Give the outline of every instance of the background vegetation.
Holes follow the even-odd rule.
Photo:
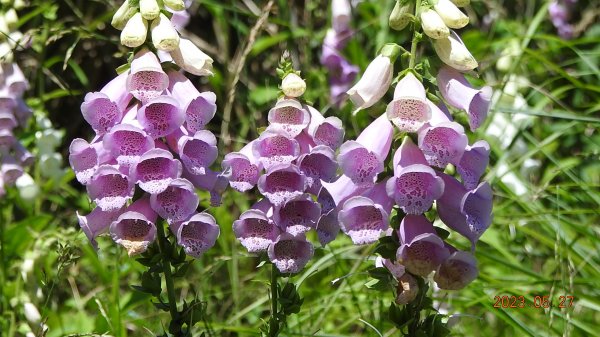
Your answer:
[[[477,135],[492,144],[491,168],[486,176],[495,190],[494,223],[478,243],[479,278],[461,292],[434,292],[435,305],[454,317],[453,336],[594,336],[600,323],[600,79],[600,2],[579,0],[573,18],[576,38],[561,40],[549,20],[547,1],[496,0],[473,2],[468,11],[472,24],[461,32],[466,45],[480,62],[481,81],[493,85],[496,94],[490,119]],[[140,283],[142,266],[106,237],[99,238],[100,250],[95,253],[76,223],[75,210],[86,212],[91,208],[85,193],[69,171],[59,180],[42,178],[36,166],[41,192],[35,203],[22,201],[13,189],[0,202],[0,262],[4,277],[1,294],[0,336],[22,336],[31,330],[26,318],[25,302],[36,306],[49,329],[46,336],[150,336],[161,331],[167,317],[151,305],[149,296],[130,287]],[[209,127],[218,136],[223,154],[240,148],[266,124],[266,113],[275,101],[279,81],[274,70],[283,51],[287,49],[309,85],[305,97],[326,115],[337,115],[346,123],[348,140],[386,109],[383,102],[352,118],[350,103],[339,110],[329,106],[327,74],[319,62],[320,49],[329,21],[329,1],[275,1],[266,23],[250,41],[251,32],[267,0],[203,0],[192,5],[188,35],[215,60],[215,77],[192,79],[199,89],[215,91],[219,111]],[[89,138],[92,132],[82,118],[79,107],[86,92],[97,90],[116,74],[114,69],[126,61],[125,49],[119,46],[118,32],[108,24],[120,1],[94,0],[30,0],[30,6],[19,12],[21,31],[32,36],[31,48],[18,53],[17,59],[32,84],[27,99],[38,115],[46,114],[55,126],[66,131],[60,150],[66,159],[70,141],[77,137]],[[366,289],[367,271],[373,264],[373,247],[355,247],[343,236],[331,245],[316,251],[315,258],[300,275],[294,278],[305,301],[300,313],[290,318],[284,336],[394,336],[396,330],[386,317],[392,294]],[[197,325],[198,333],[209,330],[212,336],[256,336],[268,312],[268,269],[258,267],[258,258],[247,255],[231,233],[231,222],[254,200],[231,190],[220,208],[211,209],[222,229],[216,246],[191,264],[186,276],[176,282],[187,298],[195,297],[203,302],[202,321]],[[394,2],[381,0],[362,2],[354,12],[353,25],[357,31],[344,54],[363,70],[383,43],[391,40],[406,47],[410,42],[406,34],[388,30],[387,19]],[[529,306],[537,295],[550,297],[554,308],[494,309],[494,296],[523,295]],[[566,309],[557,308],[559,296],[574,295],[574,307]],[[24,136],[25,144],[33,144],[36,121]],[[422,44],[421,55],[436,57],[430,45]]]

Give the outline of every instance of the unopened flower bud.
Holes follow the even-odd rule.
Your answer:
[[[15,184],[19,191],[20,196],[23,200],[27,201],[31,201],[36,198],[39,192],[39,187],[35,183],[31,176],[25,172],[17,179]]]
[[[0,61],[4,62],[5,63],[11,63],[13,60],[13,55],[11,46],[8,43],[4,42],[0,44]]]
[[[180,38],[178,33],[175,29],[170,21],[164,14],[160,14],[158,18],[153,21],[151,27],[152,42],[155,47],[159,50],[168,51],[172,51],[176,50],[180,42]]]
[[[186,9],[185,4],[183,0],[163,0],[164,4],[168,7],[176,11],[180,11]]]
[[[212,75],[212,67],[213,59],[197,47],[190,41],[182,38],[180,40],[178,48],[170,53],[175,63],[185,71],[200,76],[208,76]]]
[[[459,7],[464,7],[469,5],[470,4],[470,0],[451,0],[451,2],[455,5]]]
[[[41,320],[41,316],[38,309],[37,308],[33,303],[27,302],[25,303],[24,304],[24,311],[25,317],[29,323],[33,326],[39,324]]]
[[[3,15],[0,15],[0,41],[5,41],[10,31],[7,24],[6,20]]]
[[[159,16],[160,12],[160,8],[158,4],[157,0],[140,0],[139,4],[140,6],[140,12],[143,18],[150,21],[153,20]]]
[[[123,2],[123,3],[115,13],[112,18],[111,25],[115,28],[121,30],[123,29],[131,17],[133,17],[138,11],[137,7],[130,6],[130,2],[131,1],[127,0]]]
[[[360,80],[350,89],[346,92],[352,101],[358,108],[355,112],[361,109],[370,107],[382,98],[388,90],[392,80],[393,65],[390,57],[379,55],[368,66]]]
[[[414,7],[413,2],[407,2],[402,0],[398,0],[395,5],[389,18],[389,24],[390,28],[400,31],[404,29],[411,21],[411,14],[413,13]]]
[[[14,8],[9,8],[4,14],[4,19],[9,30],[15,30],[17,27],[18,20],[18,16]]]
[[[295,98],[301,96],[305,92],[306,88],[306,84],[304,80],[299,76],[295,73],[290,73],[285,76],[282,82],[281,88],[285,96]]]
[[[447,38],[450,34],[449,28],[446,25],[440,16],[437,12],[431,9],[426,9],[421,12],[421,22],[424,33],[428,36],[433,39],[442,39]]]
[[[453,4],[450,0],[438,0],[438,3],[434,7],[435,11],[439,14],[446,26],[450,28],[457,29],[462,28],[469,23],[469,17],[459,10],[457,6]]]
[[[405,272],[398,280],[396,303],[400,305],[404,305],[409,303],[413,301],[416,297],[419,291],[417,280],[411,275]]]
[[[128,47],[133,48],[141,46],[145,42],[147,35],[147,29],[148,25],[146,20],[142,17],[141,13],[136,13],[127,23],[123,29],[120,36],[121,44]]]
[[[462,71],[467,71],[475,69],[478,65],[478,63],[455,33],[446,38],[433,41],[434,48],[439,57],[443,62],[457,70]]]

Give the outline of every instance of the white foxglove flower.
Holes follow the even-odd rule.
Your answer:
[[[400,50],[398,46],[393,44],[388,44],[382,48],[381,52],[369,65],[361,78],[347,93],[352,101],[358,108],[354,112],[355,114],[358,110],[370,107],[382,98],[388,90],[392,80],[393,74],[393,64]]]
[[[141,13],[137,13],[132,17],[131,17],[123,29],[120,36],[121,44],[128,47],[133,48],[141,46],[145,42],[147,35],[148,22],[142,17]]]
[[[421,19],[421,23],[424,33],[428,36],[433,39],[442,39],[447,38],[450,34],[449,28],[446,25],[440,16],[437,12],[431,9],[424,9],[420,15]]]
[[[35,326],[35,325],[39,324],[41,320],[41,316],[39,312],[39,311],[35,305],[29,302],[25,302],[27,303],[24,303],[24,311],[25,317],[30,324]]]
[[[183,0],[163,0],[164,4],[168,7],[176,11],[180,11],[186,9],[185,4]]]
[[[177,49],[180,42],[180,38],[178,33],[175,29],[171,22],[164,14],[160,14],[159,17],[152,22],[151,29],[152,42],[155,47],[159,50],[168,51],[173,51]]]
[[[456,29],[462,28],[469,23],[469,17],[459,10],[458,7],[449,0],[438,0],[438,3],[434,7],[435,10],[439,15],[447,27],[451,28]]]
[[[140,12],[143,18],[150,21],[153,20],[159,16],[160,12],[160,8],[158,4],[157,0],[140,0],[139,3],[140,8]]]
[[[212,75],[212,67],[213,59],[197,47],[190,41],[182,38],[179,43],[179,47],[170,53],[175,63],[184,70],[195,75],[202,76],[207,76]]]
[[[433,40],[434,48],[440,59],[446,64],[459,71],[467,71],[475,69],[478,65],[478,63],[457,35],[455,33],[443,39]]]
[[[305,92],[306,88],[306,83],[301,77],[294,73],[290,73],[285,76],[282,82],[281,88],[285,96],[295,98],[301,96]]]
[[[130,1],[124,1],[123,3],[115,13],[112,18],[111,25],[115,28],[121,30],[123,29],[131,17],[133,17],[138,11],[137,7],[130,6]]]
[[[39,193],[39,188],[34,181],[32,177],[28,173],[24,173],[16,180],[15,184],[18,189],[21,198],[26,201],[30,201],[34,200]]]
[[[10,31],[7,23],[3,15],[0,15],[0,41],[5,41]]]

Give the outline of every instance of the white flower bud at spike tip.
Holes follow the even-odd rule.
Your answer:
[[[212,67],[213,59],[197,47],[190,41],[182,38],[179,43],[179,47],[170,53],[175,63],[185,71],[198,76],[208,76],[212,75]]]
[[[142,17],[141,13],[136,13],[127,23],[123,29],[120,36],[121,44],[128,47],[133,48],[140,46],[144,43],[147,37],[147,31],[148,25],[146,20]]]
[[[115,13],[112,18],[111,25],[115,28],[121,30],[124,28],[129,19],[135,15],[138,11],[137,8],[133,7],[129,5],[129,0],[123,1],[123,3]]]
[[[13,55],[11,46],[8,43],[4,42],[5,43],[0,43],[0,61],[8,63],[11,63],[13,60]]]
[[[464,7],[469,5],[470,4],[470,0],[452,0],[450,1],[458,7]]]
[[[439,14],[445,24],[450,28],[457,29],[462,28],[469,23],[469,17],[459,10],[458,7],[448,0],[438,0],[438,3],[434,7],[435,11]]]
[[[164,4],[168,7],[176,11],[180,11],[186,9],[185,4],[183,0],[163,0]]]
[[[17,14],[14,8],[9,8],[4,14],[6,24],[10,30],[14,30],[17,28],[18,18]]]
[[[390,15],[389,20],[389,26],[393,29],[399,31],[403,30],[411,21],[411,16],[414,10],[414,6],[411,2],[407,3],[403,3],[403,1],[397,1]]]
[[[20,196],[23,200],[27,201],[31,201],[35,199],[39,192],[39,187],[35,183],[31,176],[25,173],[17,179],[15,184],[19,191]]]
[[[301,77],[294,73],[290,73],[285,76],[282,82],[281,88],[285,96],[294,98],[299,97],[305,92],[306,88],[306,83]]]
[[[0,15],[0,41],[5,41],[7,36],[8,36],[10,31],[8,27],[7,23],[3,15]]]
[[[427,36],[433,39],[442,39],[447,38],[450,34],[449,28],[446,25],[440,16],[436,11],[429,9],[424,9],[421,13],[421,23],[423,30]]]
[[[143,18],[150,21],[153,20],[159,16],[160,12],[160,8],[158,4],[157,0],[140,0],[139,4],[140,6],[140,12]]]
[[[173,51],[177,49],[179,45],[180,39],[179,35],[168,18],[164,14],[160,14],[159,17],[152,22],[151,29],[152,42],[155,47],[159,50],[168,51]]]
[[[460,71],[467,71],[475,69],[478,65],[478,63],[457,35],[454,32],[452,35],[444,39],[434,40],[433,42],[434,48],[440,59],[446,64]]]

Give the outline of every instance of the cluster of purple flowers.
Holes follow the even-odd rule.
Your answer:
[[[561,37],[565,39],[569,39],[573,38],[573,25],[569,23],[569,19],[571,15],[572,8],[577,4],[577,0],[555,0],[550,4],[548,9],[550,16],[551,21]]]
[[[487,117],[492,93],[491,87],[473,88],[461,72],[474,69],[478,64],[456,34],[447,28],[463,27],[469,20],[451,1],[440,1],[433,10],[426,6],[418,9],[424,31],[433,41],[437,54],[446,65],[440,69],[437,78],[438,89],[443,99],[437,104],[429,100],[425,88],[412,69],[405,71],[396,86],[393,99],[387,106],[386,112],[374,121],[353,141],[348,141],[342,145],[337,159],[343,174],[337,181],[324,185],[333,201],[341,229],[356,244],[368,244],[376,242],[383,235],[395,235],[399,244],[395,260],[379,260],[378,265],[387,267],[398,280],[399,302],[408,303],[416,296],[414,276],[426,277],[435,271],[434,280],[440,289],[461,289],[475,279],[478,273],[476,261],[471,252],[457,250],[439,236],[433,224],[424,214],[434,207],[441,222],[469,240],[472,248],[491,223],[492,191],[489,183],[480,181],[488,165],[490,150],[489,144],[482,140],[469,144],[463,125],[454,121],[444,102],[457,109],[465,111],[472,131],[480,127]],[[383,97],[389,88],[393,75],[393,65],[400,48],[393,44],[387,44],[370,64],[360,80],[347,93],[359,109],[370,107]],[[390,154],[394,137],[394,125],[404,137],[400,147],[396,149],[391,159],[393,171],[381,180],[378,176],[386,169],[386,159]],[[407,14],[410,20],[411,6],[395,10],[390,21],[402,27],[406,24],[400,20]],[[403,217],[398,229],[391,230],[389,224],[390,215],[395,207]],[[455,168],[460,180],[445,172],[450,164]]]
[[[313,245],[305,238],[305,233],[311,230],[316,230],[320,243],[324,245],[335,239],[339,229],[335,218],[332,218],[333,206],[323,185],[336,179],[338,166],[335,157],[335,152],[343,142],[344,132],[341,120],[336,117],[325,117],[313,107],[304,105],[294,98],[284,97],[269,111],[268,117],[269,125],[259,138],[252,141],[238,152],[226,154],[222,165],[229,173],[231,187],[241,192],[248,191],[258,184],[258,189],[264,197],[241,215],[233,224],[234,233],[244,247],[251,253],[267,252],[270,260],[282,273],[296,273],[304,267],[313,255]]]
[[[341,53],[345,47],[353,33],[350,26],[351,12],[351,6],[348,0],[333,0],[331,8],[332,12],[332,28],[327,31],[323,44],[320,62],[328,69],[329,73],[330,97],[332,104],[339,107],[343,101],[346,92],[354,81],[359,70],[358,67],[350,63]]]
[[[220,196],[227,186],[227,178],[209,168],[217,158],[217,141],[215,135],[204,128],[216,113],[216,95],[211,92],[199,92],[183,73],[172,69],[165,72],[156,54],[143,47],[135,54],[128,71],[119,75],[98,92],[87,93],[81,107],[83,116],[97,134],[90,142],[77,138],[71,143],[69,161],[78,181],[86,186],[90,198],[97,206],[89,215],[79,217],[80,226],[95,247],[95,237],[108,229],[113,240],[124,247],[130,255],[141,253],[156,239],[159,217],[165,220],[187,254],[197,257],[214,245],[220,231],[215,219],[206,212],[196,212],[200,201],[195,189],[210,190],[212,206],[220,204]],[[160,21],[153,29],[152,43],[160,50],[170,52],[173,59],[183,70],[199,75],[210,75],[212,61],[207,55],[193,53],[194,48],[187,48],[183,39],[179,40],[176,23]],[[140,1],[139,8],[126,1],[124,6],[136,14],[120,14],[131,19],[141,12],[147,19],[155,7],[157,1]],[[184,9],[183,1],[164,1],[172,8]],[[164,48],[165,36],[177,42]],[[173,30],[175,34],[160,35]],[[146,43],[145,31],[142,42]]]
[[[32,165],[34,161],[34,157],[20,142],[13,133],[16,127],[26,127],[29,118],[32,116],[32,111],[26,104],[23,99],[23,94],[28,88],[28,82],[18,65],[12,62],[0,63],[0,198],[5,194],[5,187],[14,185],[17,181],[24,173],[24,167]]]

